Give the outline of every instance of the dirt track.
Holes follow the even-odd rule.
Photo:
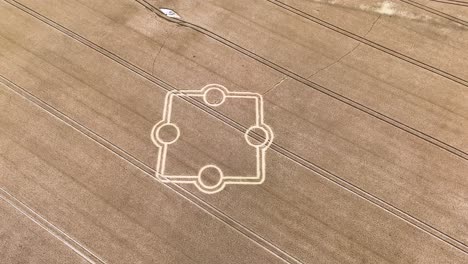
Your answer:
[[[20,1],[0,2],[0,215],[0,258],[8,263],[389,263],[468,263],[468,35],[468,7],[432,1],[308,1],[301,0],[265,1],[143,1]],[[229,184],[216,194],[204,194],[192,184],[161,183],[155,176],[159,150],[150,139],[152,128],[162,118],[168,90],[198,90],[211,83],[221,84],[230,91],[257,94],[263,98],[264,123],[271,127],[274,138],[265,155],[265,180],[262,184],[244,185]],[[180,124],[180,137],[167,153],[167,173],[196,175],[202,165],[215,164],[230,175],[258,173],[257,154],[242,138],[255,121],[254,106],[233,98],[218,106],[210,106],[200,99],[174,101],[173,121]],[[181,19],[167,18],[158,8],[173,9]]]

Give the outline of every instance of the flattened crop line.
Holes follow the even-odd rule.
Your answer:
[[[177,19],[168,17],[155,7],[144,0],[135,0],[146,8],[160,17],[170,22],[187,27],[206,35],[211,38],[222,43],[227,46],[283,74],[307,86],[331,97],[336,100],[348,105],[389,124],[432,144],[463,159],[468,161],[468,153],[467,153],[436,138],[430,135],[409,126],[395,119],[370,108],[360,103],[335,92],[327,88],[309,80],[252,52],[222,37],[213,32],[192,23]]]
[[[454,247],[468,254],[468,247],[461,242],[388,203],[318,166],[300,156],[273,142],[270,148],[274,151],[278,153],[352,193],[397,217],[421,230]],[[85,127],[22,88],[14,84],[0,75],[0,79],[11,89],[82,133],[123,159],[129,162],[156,180],[153,176],[156,171],[122,149],[103,138],[88,128]],[[172,189],[186,199],[192,202],[197,206],[251,239],[285,261],[291,263],[303,263],[285,252],[221,211],[185,189],[175,184],[166,184],[162,183]],[[176,88],[101,47],[21,4],[18,6],[11,4],[57,30],[91,48],[120,64],[129,70],[154,83],[158,86],[166,90],[177,90]],[[191,100],[187,99],[186,102],[191,104],[203,111],[220,120],[231,127],[243,133],[247,128],[241,124],[219,112],[210,108],[195,100]],[[256,134],[257,139],[261,140],[261,136]]]
[[[1,187],[0,188],[0,199],[2,199],[11,206],[45,230],[63,243],[81,257],[90,263],[96,264],[97,263],[107,263],[90,250],[71,237],[54,225],[41,216]]]
[[[457,0],[443,0],[441,1],[448,2],[453,2],[465,4],[468,4],[468,3],[467,1]],[[431,1],[438,2],[442,0],[428,0]]]
[[[454,1],[448,1],[434,0],[430,0],[433,2],[441,3],[445,4],[458,5],[456,6],[468,7],[468,2]]]
[[[304,264],[302,262],[256,233],[218,209],[182,187],[173,183],[164,183],[157,180],[155,176],[156,171],[138,159],[85,126],[71,118],[59,110],[48,104],[26,90],[0,75],[0,83],[2,83],[11,91],[32,103],[39,108],[58,119],[61,122],[74,129],[126,162],[127,162],[138,169],[153,180],[172,190],[178,195],[219,221],[240,233],[259,246],[286,263],[295,264]],[[94,263],[102,263],[100,262],[91,262]],[[2,197],[0,192],[0,199]]]
[[[446,78],[452,81],[460,84],[468,88],[468,81],[461,78],[438,68],[425,63],[406,55],[365,38],[339,27],[319,18],[302,11],[294,7],[277,0],[265,0],[304,18],[338,33],[346,36],[359,42],[388,54],[402,60],[419,67],[438,75]]]
[[[438,10],[422,4],[415,1],[409,0],[400,0],[400,1],[413,6],[417,8],[421,9],[433,14],[447,19],[453,22],[455,22],[468,27],[468,21],[466,21]]]

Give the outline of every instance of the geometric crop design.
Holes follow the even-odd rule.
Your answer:
[[[151,132],[151,138],[153,142],[158,148],[158,158],[156,168],[156,177],[163,182],[182,183],[193,184],[201,191],[209,194],[218,192],[224,189],[227,184],[243,185],[262,184],[265,179],[265,155],[266,151],[272,143],[274,135],[270,127],[264,123],[263,104],[263,99],[261,94],[249,92],[232,92],[220,85],[216,84],[210,84],[199,90],[177,90],[169,91],[165,97],[165,101],[162,120],[155,125]],[[173,144],[179,140],[182,131],[177,123],[172,121],[172,113],[176,110],[172,109],[178,105],[173,103],[176,98],[194,99],[215,110],[220,106],[227,103],[227,98],[230,103],[251,100],[246,103],[252,103],[252,111],[256,113],[250,113],[253,117],[248,129],[242,134],[238,133],[240,138],[235,139],[248,144],[244,144],[252,154],[252,165],[254,168],[251,173],[244,175],[232,171],[227,176],[217,164],[205,164],[192,173],[186,175],[183,173],[172,175],[167,174],[166,164],[168,152]],[[215,175],[215,180],[207,180],[208,174]],[[171,138],[164,137],[169,131],[173,132]],[[213,100],[213,96],[217,96],[218,100]]]

